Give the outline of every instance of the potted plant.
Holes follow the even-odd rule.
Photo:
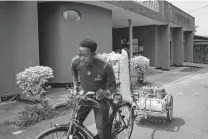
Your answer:
[[[134,71],[137,75],[138,78],[139,76],[139,80],[140,82],[144,80],[144,73],[149,67],[149,59],[145,57],[140,55],[141,56],[136,56],[130,59],[130,65],[133,70],[131,71]]]

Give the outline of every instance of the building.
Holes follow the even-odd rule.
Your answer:
[[[199,63],[208,64],[208,37],[204,36],[196,35],[194,37],[194,41],[193,56],[193,62],[195,63]]]
[[[207,36],[195,35],[194,36],[194,41],[208,41],[208,37]]]
[[[168,70],[171,65],[183,65],[184,61],[193,62],[193,38],[195,27],[195,19],[191,16],[166,1],[159,1],[155,0],[149,1],[133,0],[135,1],[102,1],[56,2],[48,2],[24,1],[20,2],[0,1],[0,34],[1,38],[0,45],[0,57],[1,70],[0,75],[2,79],[0,82],[0,95],[15,93],[20,91],[16,84],[16,74],[31,66],[42,65],[51,67],[54,71],[55,78],[50,83],[67,83],[72,82],[70,70],[70,63],[72,58],[76,55],[79,42],[86,37],[90,37],[96,41],[99,45],[98,52],[111,52],[112,50],[121,49],[126,39],[128,43],[127,46],[130,50],[131,54],[136,54],[140,53],[149,58],[151,66]]]

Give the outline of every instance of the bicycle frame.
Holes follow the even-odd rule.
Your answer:
[[[84,133],[85,133],[86,136],[87,134],[88,139],[94,139],[94,135],[82,124],[75,122],[73,122],[70,124],[75,126],[74,129],[78,128],[78,130],[80,130]],[[69,139],[70,139],[70,137],[70,136],[74,136],[72,135],[74,134],[70,135],[69,134]],[[74,133],[76,132],[75,130]],[[69,130],[70,130],[70,129],[69,128]]]
[[[77,111],[78,113],[78,108],[75,108],[72,113],[72,118],[68,124],[59,124],[61,125],[57,124],[53,126],[56,128],[61,127],[65,127],[69,128],[67,134],[68,139],[72,139],[75,134],[76,134],[77,130],[78,130],[82,131],[86,136],[87,134],[88,139],[94,139],[94,135],[81,123],[77,120],[76,121]]]
[[[81,131],[81,133],[84,133],[87,137],[89,139],[94,139],[95,134],[94,136],[87,128],[88,127],[86,127],[81,123],[77,120],[76,121],[77,114],[78,116],[78,111],[81,106],[84,106],[82,105],[78,105],[78,107],[75,107],[73,110],[72,114],[71,118],[72,117],[69,123],[64,125],[56,125],[55,127],[63,126],[68,127],[69,127],[67,134],[67,137],[69,137],[69,139],[72,139],[74,135],[75,135],[77,131]],[[116,131],[117,134],[123,131],[127,125],[127,124],[122,118],[121,114],[119,112],[119,118],[121,118],[123,123],[124,123],[124,126],[122,126],[121,130],[118,131],[116,130],[112,132],[113,135]],[[112,112],[116,110],[118,106],[114,103],[113,99],[108,99],[109,104],[112,109]],[[112,113],[109,113],[109,118],[111,114]],[[89,107],[88,105],[87,107]]]
[[[76,119],[78,112],[78,111],[81,106],[76,107],[74,110],[73,110],[71,123],[69,129],[68,134],[68,136],[70,132],[71,134],[72,133],[72,136],[76,133],[76,132],[77,128],[79,130],[80,130],[84,133],[86,134],[89,139],[94,139],[94,135],[81,123],[78,123],[80,122],[76,120]],[[114,104],[112,99],[108,99],[108,101],[113,112],[116,108],[116,105]],[[76,130],[73,130],[73,133],[72,132],[72,127],[72,126],[76,126],[74,127],[73,128],[74,129],[76,129]],[[109,116],[110,118],[110,114],[109,112]],[[124,120],[123,122],[125,123]],[[120,114],[119,116],[121,116]],[[126,127],[126,124],[125,125]]]
[[[76,107],[74,110],[73,110],[71,123],[70,124],[68,132],[69,138],[70,139],[70,136],[72,136],[76,134],[77,130],[81,130],[81,131],[86,134],[89,139],[94,139],[94,136],[83,124],[76,120],[77,114],[78,116],[78,111],[81,106]],[[73,131],[72,133],[72,129],[74,129]],[[74,126],[73,128],[71,127]],[[69,135],[70,134],[72,135]]]

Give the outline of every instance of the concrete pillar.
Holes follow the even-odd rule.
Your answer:
[[[160,66],[160,57],[159,52],[160,54],[160,48],[159,50],[160,46],[159,42],[160,44],[160,40],[159,37],[160,39],[159,34],[159,26],[156,26],[155,29],[155,65],[153,65],[157,68],[161,67]]]
[[[163,26],[158,26],[157,33],[156,31],[156,36],[155,38],[159,40],[156,40],[157,44],[156,45],[155,52],[156,52],[155,56],[157,59],[155,63],[155,64],[157,68],[161,68],[165,70],[169,70],[170,66],[170,29],[169,25],[161,25]]]
[[[8,2],[4,2],[0,2],[0,39],[1,37],[0,46],[1,50],[0,51],[0,62],[1,68],[0,77],[5,80],[0,80],[0,95],[6,95],[22,92],[22,91],[16,83],[16,74],[22,71],[26,68],[33,66],[39,65],[39,49],[38,32],[38,28],[37,1],[14,1]]]
[[[183,65],[183,57],[184,59],[183,54],[183,31],[181,27],[177,28],[173,28],[173,65],[177,65],[179,66]]]
[[[187,62],[193,62],[193,43],[194,33],[191,31],[185,31],[184,34],[185,39],[184,48],[184,61]]]
[[[129,51],[130,57],[131,59],[133,56],[133,30],[132,23],[132,19],[127,20],[129,21],[129,47],[130,53]]]

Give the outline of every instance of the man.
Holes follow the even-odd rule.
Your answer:
[[[81,87],[85,93],[89,91],[93,91],[96,92],[96,97],[98,100],[99,105],[100,103],[100,108],[98,108],[94,109],[95,118],[96,126],[98,131],[98,135],[97,137],[101,139],[110,139],[110,133],[108,125],[109,106],[107,101],[108,100],[104,99],[116,91],[116,82],[114,73],[113,69],[111,65],[98,58],[96,55],[97,43],[94,41],[90,39],[84,39],[80,44],[78,52],[79,56],[74,57],[72,60],[71,65],[71,69],[73,77],[74,89],[78,90],[78,76],[79,74],[81,85]],[[78,119],[82,124],[91,110],[83,107],[82,106],[78,112]]]

